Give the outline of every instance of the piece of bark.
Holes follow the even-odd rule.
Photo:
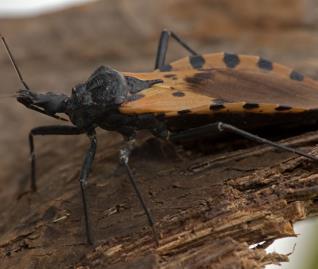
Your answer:
[[[160,246],[156,247],[146,218],[123,170],[119,170],[113,174],[118,162],[118,150],[121,144],[121,137],[108,133],[99,133],[98,151],[88,185],[90,215],[95,247],[86,245],[81,201],[78,180],[81,163],[87,144],[87,140],[79,139],[78,143],[68,143],[75,138],[61,138],[58,142],[66,146],[53,148],[48,142],[43,149],[38,145],[39,157],[39,188],[37,193],[24,195],[10,206],[4,217],[3,231],[0,243],[1,268],[53,268],[262,268],[266,265],[288,260],[286,255],[266,254],[264,249],[275,239],[288,236],[295,236],[292,223],[318,214],[318,178],[316,164],[308,160],[287,153],[275,152],[269,147],[250,145],[245,149],[228,151],[228,144],[224,143],[224,150],[204,155],[186,152],[154,138],[140,137],[138,146],[131,157],[131,166],[139,187],[156,221],[156,227],[160,234]],[[290,146],[300,146],[305,150],[318,141],[318,136],[313,132],[286,140]],[[258,243],[262,243],[253,248],[248,247]],[[317,155],[318,150],[313,149],[312,153]]]

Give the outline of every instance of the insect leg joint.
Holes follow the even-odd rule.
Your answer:
[[[130,138],[125,144],[119,151],[119,160],[121,164],[127,165],[128,163],[130,154],[133,149],[135,145],[135,139]]]
[[[224,131],[223,124],[222,122],[218,122],[217,125],[217,129],[221,132],[223,132]]]

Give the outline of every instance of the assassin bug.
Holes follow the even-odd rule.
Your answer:
[[[217,53],[200,55],[191,48],[173,32],[165,30],[161,34],[155,64],[155,71],[144,73],[119,72],[109,67],[103,66],[94,71],[87,81],[74,87],[70,96],[48,92],[43,94],[33,92],[24,81],[4,38],[2,40],[23,87],[17,94],[17,100],[28,108],[57,119],[66,120],[55,113],[65,113],[74,126],[66,125],[43,126],[32,129],[29,134],[29,140],[31,155],[31,190],[36,191],[35,158],[33,137],[37,135],[72,135],[87,134],[90,142],[80,174],[80,184],[87,239],[88,243],[92,243],[85,187],[96,150],[96,141],[95,128],[99,127],[122,134],[125,139],[125,145],[119,152],[120,164],[124,166],[136,194],[144,210],[157,242],[153,219],[137,187],[135,179],[129,165],[129,156],[132,151],[136,132],[142,129],[148,129],[156,136],[173,142],[196,139],[205,136],[211,136],[227,131],[257,142],[271,145],[276,148],[295,153],[317,162],[318,158],[296,149],[257,136],[245,130],[259,127],[297,123],[301,120],[318,118],[318,82],[286,67],[255,56],[249,56],[226,53]],[[190,56],[168,64],[164,64],[170,36],[191,54]]]

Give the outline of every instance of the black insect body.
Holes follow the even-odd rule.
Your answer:
[[[149,130],[156,136],[174,142],[186,139],[191,139],[227,131],[234,133],[252,140],[301,155],[316,161],[317,158],[306,153],[260,137],[236,127],[241,125],[243,117],[245,123],[252,119],[251,124],[257,119],[258,125],[270,125],[274,119],[296,119],[298,115],[302,116],[315,114],[317,118],[318,105],[305,102],[318,92],[318,85],[311,81],[305,83],[303,77],[280,66],[260,58],[249,56],[242,57],[226,53],[222,54],[200,55],[193,50],[173,32],[163,31],[161,35],[155,65],[155,71],[147,73],[121,73],[109,67],[101,66],[85,82],[74,87],[70,96],[48,92],[43,94],[33,92],[24,81],[8,47],[4,39],[2,39],[14,67],[23,85],[23,89],[18,92],[17,100],[28,108],[57,119],[66,120],[56,113],[65,113],[74,125],[59,125],[38,127],[31,130],[29,136],[31,155],[31,189],[36,191],[35,159],[33,139],[35,135],[46,135],[59,134],[70,135],[87,134],[90,142],[80,174],[80,183],[88,244],[92,243],[87,205],[85,188],[96,150],[96,138],[95,131],[97,127],[121,133],[125,138],[126,144],[120,151],[120,162],[126,169],[129,178],[151,226],[156,242],[158,242],[153,220],[137,187],[129,165],[129,155],[133,147],[136,131],[143,129]],[[189,58],[166,65],[165,60],[169,37],[173,38],[191,54]],[[287,85],[289,91],[297,91],[300,86],[308,99],[298,101],[300,105],[291,97],[291,106],[279,104],[286,99],[283,90],[277,93],[272,90],[280,87],[276,85]],[[247,88],[250,100],[243,100],[233,88],[233,86]],[[260,85],[254,92],[248,90],[255,86]],[[254,73],[247,68],[253,64]],[[275,67],[278,73],[270,74]],[[261,95],[267,91],[272,96]],[[288,79],[281,76],[290,74]],[[268,117],[269,121],[259,121]]]

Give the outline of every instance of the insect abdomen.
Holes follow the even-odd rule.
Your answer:
[[[252,70],[256,72],[265,71],[280,75],[293,80],[302,81],[309,79],[309,78],[294,70],[283,65],[275,63],[258,56],[244,55],[232,54],[234,53],[219,52],[221,53],[215,53],[193,56],[186,57],[176,61],[170,64],[170,71],[175,71],[189,69],[198,69],[225,68],[240,70]]]
[[[186,57],[170,64],[170,71],[132,74],[141,79],[162,79],[163,82],[143,91],[143,98],[123,104],[120,109],[122,113],[129,114],[156,113],[169,117],[188,114],[205,115],[215,116],[215,114],[238,113],[270,114],[283,113],[300,113],[304,111],[316,110],[318,106],[318,83],[283,65],[276,64],[257,56],[238,55],[227,53],[216,53]]]

